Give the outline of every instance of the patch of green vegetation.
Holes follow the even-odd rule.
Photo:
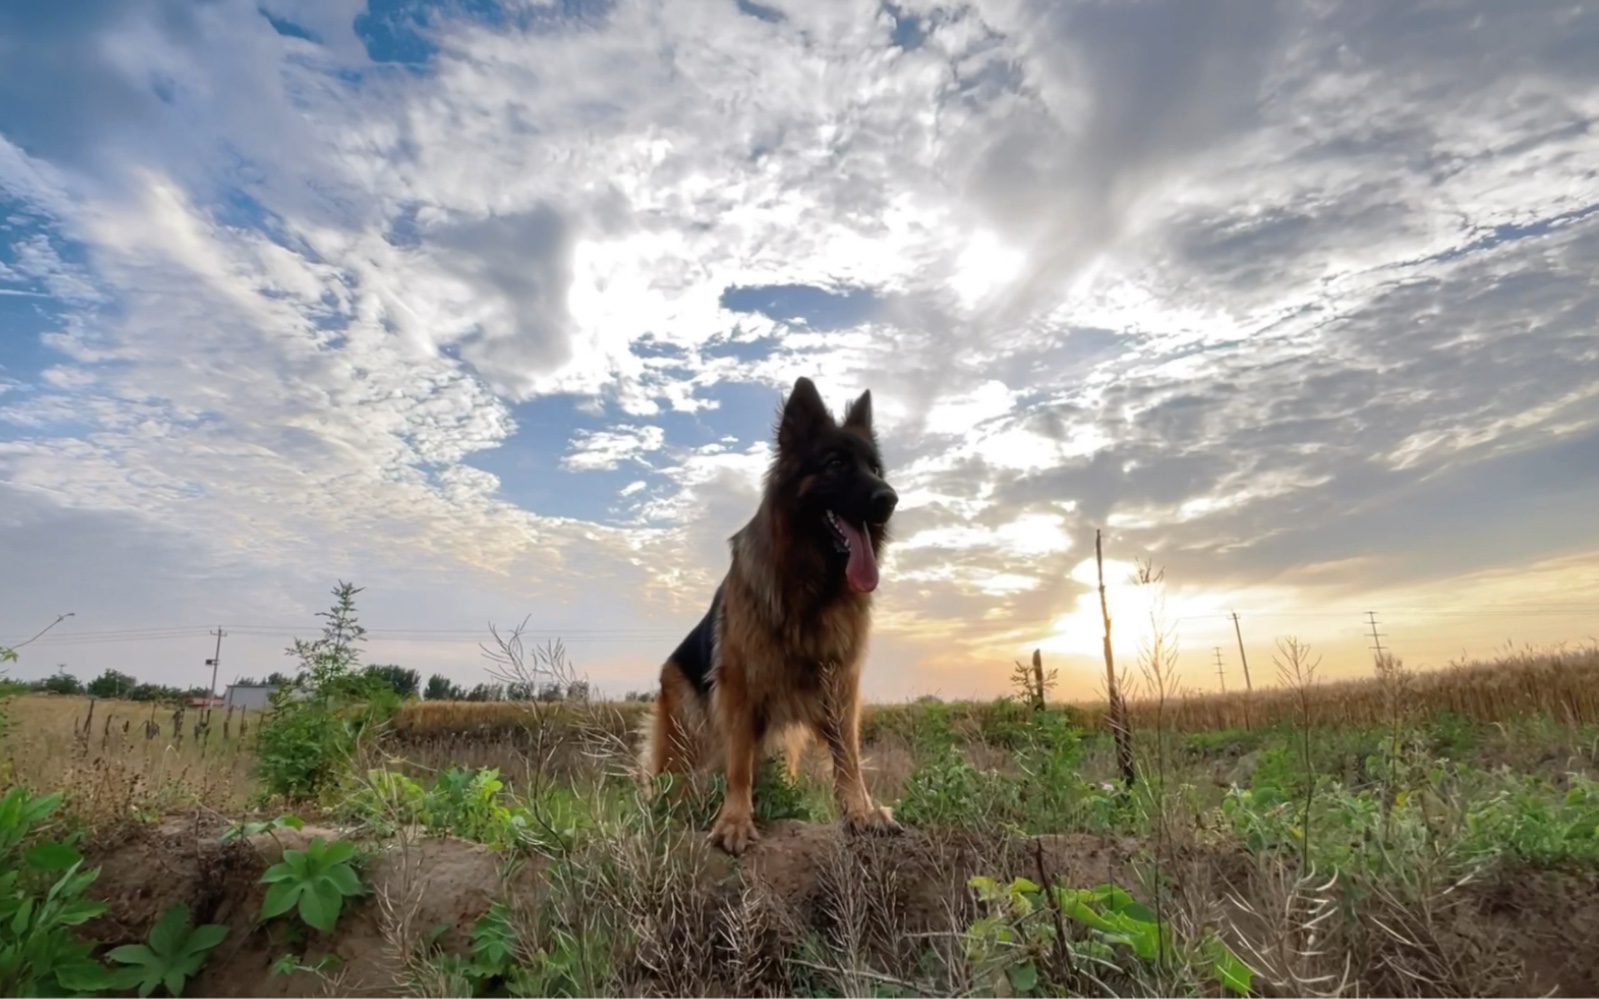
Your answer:
[[[96,992],[108,987],[107,970],[92,957],[95,943],[78,939],[73,930],[106,911],[106,904],[87,898],[87,891],[100,874],[98,868],[83,869],[84,858],[74,845],[80,834],[61,839],[40,837],[38,829],[63,800],[60,792],[38,797],[23,787],[12,787],[0,800],[0,995],[70,995]]]
[[[1218,987],[1236,995],[1249,995],[1255,974],[1219,936],[1209,929],[1198,941],[1183,941],[1149,909],[1116,884],[1102,884],[1089,890],[1054,886],[1045,889],[1024,877],[1002,884],[988,877],[970,879],[984,912],[964,932],[962,944],[974,978],[988,995],[1055,996],[1082,994],[1080,977],[1090,982],[1100,975],[1126,975],[1126,958],[1151,970],[1153,979],[1162,983],[1162,994],[1202,995]],[[1065,934],[1067,920],[1086,929],[1086,938]]]

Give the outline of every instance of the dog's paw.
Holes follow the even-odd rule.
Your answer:
[[[866,810],[847,814],[844,820],[846,829],[852,834],[896,835],[903,832],[903,826],[894,819],[890,809],[884,806],[874,806]]]
[[[709,843],[735,857],[745,852],[749,846],[759,838],[752,816],[748,814],[729,814],[725,812],[719,816],[708,837]]]

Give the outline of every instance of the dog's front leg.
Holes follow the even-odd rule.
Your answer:
[[[741,855],[757,837],[753,816],[753,775],[759,737],[755,706],[749,702],[747,686],[741,671],[723,667],[719,677],[715,706],[724,743],[724,759],[726,782],[724,800],[709,837],[711,843],[734,856]]]
[[[833,761],[836,798],[846,826],[851,832],[898,833],[902,827],[893,819],[889,808],[873,804],[861,770],[859,732],[859,710],[858,673],[852,669],[834,671],[829,677],[825,715],[818,726],[819,734],[828,747]]]

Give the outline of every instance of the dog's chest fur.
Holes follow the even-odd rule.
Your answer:
[[[807,686],[825,669],[856,666],[864,650],[871,618],[871,595],[841,590],[826,594],[807,591],[794,585],[796,580],[806,578],[805,572],[778,574],[745,571],[745,560],[754,561],[743,549],[751,541],[742,533],[733,540],[733,562],[724,585],[741,591],[738,598],[724,600],[717,633],[719,660],[725,654],[739,657],[752,683]]]

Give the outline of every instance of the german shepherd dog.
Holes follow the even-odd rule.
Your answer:
[[[831,751],[836,798],[848,830],[893,833],[900,829],[888,810],[872,803],[861,773],[859,741],[859,681],[867,644],[873,593],[879,582],[878,560],[888,540],[887,523],[899,499],[885,479],[873,422],[870,390],[849,405],[842,424],[835,422],[810,378],[800,377],[784,403],[776,426],[776,455],[765,476],[763,498],[753,518],[730,539],[731,566],[712,599],[708,612],[666,661],[641,764],[648,776],[718,767],[726,772],[726,796],[708,839],[735,857],[755,841],[752,782],[757,759],[783,749],[791,776],[809,739],[818,737]]]

